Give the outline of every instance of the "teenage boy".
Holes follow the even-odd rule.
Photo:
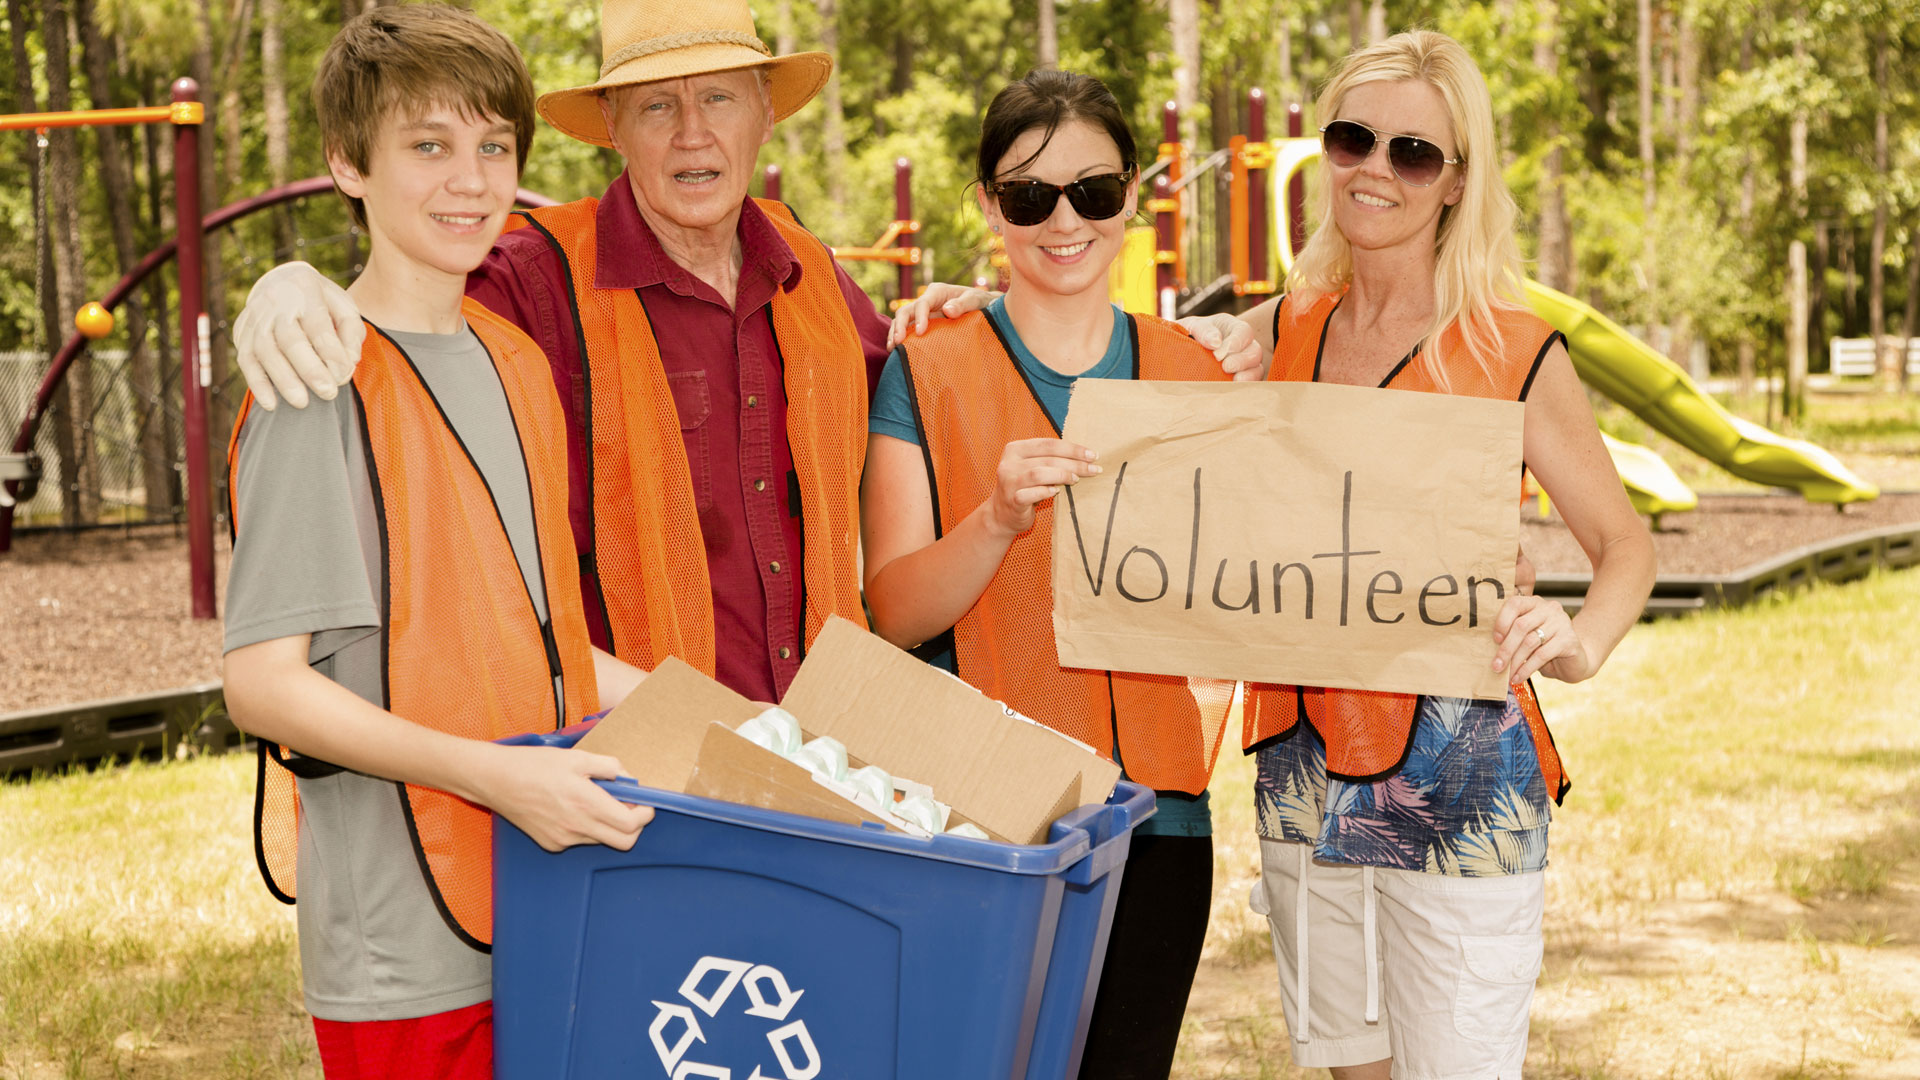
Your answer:
[[[590,781],[617,774],[615,759],[571,750],[497,746],[491,739],[559,726],[619,700],[644,674],[590,646],[568,513],[565,425],[545,356],[518,329],[463,298],[465,280],[503,230],[534,129],[532,82],[514,45],[471,14],[448,6],[381,6],[348,22],[328,49],[312,88],[329,168],[372,250],[350,293],[369,328],[351,392],[309,410],[242,410],[230,453],[235,541],[228,593],[224,691],[233,716],[263,747],[255,817],[257,857],[272,892],[297,906],[304,992],[327,1076],[342,1077],[491,1076],[491,808],[552,850],[589,841],[630,848],[652,810],[622,805]]]

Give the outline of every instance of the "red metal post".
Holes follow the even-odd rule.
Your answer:
[[[192,608],[194,619],[214,619],[215,603],[211,485],[208,432],[208,392],[211,358],[206,354],[207,332],[205,328],[203,236],[197,151],[199,124],[180,124],[175,127],[174,161],[181,331],[183,422],[188,494],[187,517]],[[171,84],[171,101],[197,101],[200,87],[193,79],[184,77]]]
[[[1173,198],[1172,185],[1179,183],[1184,176],[1185,148],[1181,140],[1179,111],[1176,102],[1168,101],[1163,105],[1163,139],[1159,149],[1162,156],[1169,159],[1169,165],[1163,174],[1169,178],[1169,198]],[[1184,285],[1186,280],[1184,244],[1185,215],[1177,205],[1173,212],[1171,241],[1168,245],[1174,256],[1172,266],[1176,287]]]
[[[1176,243],[1174,217],[1174,201],[1171,195],[1171,183],[1164,172],[1154,178],[1153,199],[1150,207],[1154,212],[1156,236],[1155,265],[1156,303],[1162,318],[1172,318],[1172,310],[1177,292],[1175,276]]]
[[[1304,206],[1304,177],[1297,171],[1289,181],[1287,192],[1290,251],[1296,255],[1303,250],[1307,239],[1306,234]],[[1288,105],[1288,133],[1290,137],[1301,137],[1303,129],[1303,112],[1300,104],[1293,103]]]
[[[765,167],[763,175],[763,197],[769,200],[776,201],[781,201],[781,168],[776,164],[770,164]]]
[[[1272,281],[1267,249],[1268,221],[1267,169],[1248,167],[1249,273],[1254,280]],[[1250,143],[1262,144],[1266,142],[1264,93],[1258,87],[1248,90],[1248,139]]]
[[[911,191],[911,163],[906,157],[896,159],[895,193],[896,203],[896,222],[913,222]],[[898,298],[902,304],[910,302],[916,297],[918,291],[915,286],[915,265],[904,262],[898,266]],[[905,248],[913,246],[915,232],[909,227],[903,229],[896,241],[898,247]]]

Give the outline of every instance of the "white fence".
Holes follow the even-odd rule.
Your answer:
[[[1871,376],[1877,374],[1877,361],[1872,340],[1856,338],[1832,338],[1829,343],[1831,373],[1837,376]],[[1920,376],[1920,338],[1908,338],[1907,343],[1907,373]]]

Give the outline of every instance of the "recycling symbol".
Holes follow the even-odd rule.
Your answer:
[[[685,1001],[652,1001],[657,1012],[649,1028],[650,1039],[670,1080],[734,1080],[731,1068],[705,1064],[687,1057],[696,1043],[707,1043],[698,1016],[715,1017],[737,989],[743,989],[748,1003],[743,1014],[777,1025],[765,1033],[785,1080],[812,1080],[822,1072],[819,1054],[803,1019],[786,1020],[804,991],[791,989],[783,972],[771,966],[710,956],[700,958],[680,985],[677,995]],[[751,1075],[741,1080],[778,1080],[755,1066]],[[720,980],[709,993],[701,988],[716,973]]]

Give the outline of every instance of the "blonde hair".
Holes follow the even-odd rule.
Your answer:
[[[1504,341],[1495,317],[1495,308],[1525,308],[1520,285],[1522,261],[1513,230],[1518,210],[1501,174],[1489,91],[1479,69],[1462,45],[1443,34],[1419,29],[1399,34],[1351,54],[1326,84],[1316,104],[1316,120],[1322,124],[1334,121],[1351,89],[1367,83],[1422,81],[1436,88],[1445,99],[1465,185],[1459,203],[1442,209],[1436,237],[1435,312],[1420,358],[1438,386],[1447,387],[1441,334],[1456,323],[1464,350],[1489,376],[1502,361]],[[1349,285],[1353,276],[1352,250],[1333,220],[1331,166],[1323,154],[1317,226],[1288,276],[1287,287],[1303,306]]]

